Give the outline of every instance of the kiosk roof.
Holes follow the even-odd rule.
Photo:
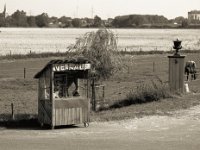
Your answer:
[[[62,64],[78,64],[76,65],[81,64],[90,64],[90,62],[87,58],[81,57],[77,57],[79,58],[66,59],[60,60],[62,59],[57,59],[49,61],[42,70],[37,73],[34,77],[35,78],[39,78],[44,71],[46,71],[46,69],[50,67],[50,66]]]

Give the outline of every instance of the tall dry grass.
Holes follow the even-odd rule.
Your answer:
[[[140,104],[149,102],[156,101],[163,99],[172,97],[172,95],[170,92],[169,88],[167,84],[162,82],[162,80],[158,79],[156,80],[151,80],[150,83],[142,83],[137,86],[136,89],[131,89],[129,93],[127,95],[125,99],[118,101],[111,105],[109,108],[113,109],[114,108],[119,108],[129,106],[133,104]]]

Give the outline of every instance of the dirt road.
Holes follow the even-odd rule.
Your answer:
[[[99,123],[97,122],[90,123],[90,127],[85,128],[81,125],[77,127],[51,130],[31,129],[10,129],[0,128],[0,150],[69,150],[98,150],[102,149],[125,150],[183,150],[200,150],[200,106],[196,106],[188,110],[185,110],[174,113],[170,116],[151,116],[138,119],[124,120],[122,121],[104,122]]]

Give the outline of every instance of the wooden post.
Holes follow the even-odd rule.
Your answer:
[[[24,68],[24,80],[26,77],[26,68]]]
[[[155,72],[155,62],[153,62],[153,72]]]
[[[50,75],[49,73],[50,77],[50,94],[51,108],[52,109],[51,112],[52,110],[51,114],[52,112],[51,116],[52,114],[51,119],[51,128],[54,129],[55,125],[55,102],[53,97],[54,87],[54,78],[53,65],[51,65],[50,68],[47,69],[50,69]]]
[[[103,99],[105,96],[105,86],[103,84]]]
[[[96,101],[95,88],[95,80],[94,82],[95,79],[93,77],[92,82],[92,102],[93,108],[92,106],[94,112],[95,110],[96,112]]]
[[[25,83],[26,73],[26,68],[24,68],[24,85],[25,87]]]
[[[183,93],[184,91],[184,60],[185,56],[173,55],[175,56],[168,56],[169,60],[169,86],[171,91],[174,92],[178,92]]]
[[[15,119],[14,114],[14,106],[12,102],[11,104],[11,112],[12,120],[14,120]]]

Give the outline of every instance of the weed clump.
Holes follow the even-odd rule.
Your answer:
[[[111,108],[119,108],[127,106],[134,104],[140,104],[149,102],[156,101],[163,99],[172,97],[172,96],[169,90],[169,87],[160,80],[160,81],[151,80],[151,82],[149,83],[143,83],[136,87],[136,89],[132,89],[127,95],[125,99],[119,101],[114,103],[114,104],[109,107]]]

